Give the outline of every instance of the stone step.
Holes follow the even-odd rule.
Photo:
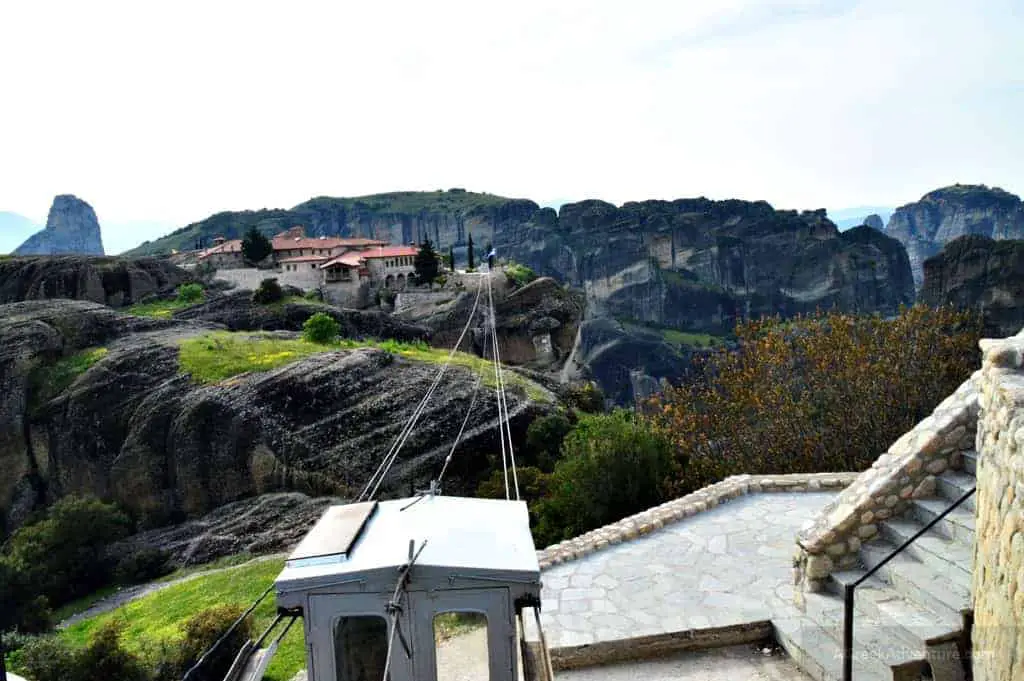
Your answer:
[[[853,659],[854,679],[918,679],[925,664],[926,650],[923,642],[904,631],[896,624],[872,617],[860,611],[855,616]],[[804,644],[796,643],[803,650],[804,656],[813,658],[814,664],[803,668],[814,676],[812,669],[824,675],[814,678],[832,678],[830,674],[842,677],[843,603],[841,598],[829,593],[805,593],[802,615],[805,621],[800,623],[801,630],[791,634],[791,638],[803,637]]]
[[[963,468],[965,472],[975,476],[977,475],[977,455],[975,451],[963,452]]]
[[[936,482],[936,489],[939,495],[952,503],[971,490],[975,488],[976,478],[972,475],[957,471],[947,471],[937,477]],[[976,509],[975,503],[976,495],[972,494],[961,506],[973,513]]]
[[[892,621],[919,641],[923,647],[933,642],[942,642],[962,633],[962,619],[947,611],[937,612],[919,605],[901,596],[890,586],[873,575],[856,588],[854,602],[856,613],[864,613],[881,621]],[[833,573],[827,583],[827,589],[842,599],[847,584],[855,583],[865,572],[864,570],[850,570]]]
[[[961,505],[950,512],[933,527],[936,531],[949,539],[959,541],[965,545],[973,546],[975,531],[975,517],[974,512],[966,509]],[[929,523],[949,508],[950,502],[944,499],[917,499],[911,501],[906,515],[910,516],[925,524]]]
[[[813,621],[805,616],[777,616],[772,619],[776,640],[799,667],[815,681],[842,681],[842,645]],[[862,656],[853,658],[853,677],[858,681],[892,681],[891,671],[864,667]]]
[[[875,573],[879,578],[908,600],[945,617],[960,618],[964,612],[971,608],[971,595],[970,576],[958,569],[938,570],[933,565],[926,565],[905,552],[898,554]],[[859,554],[864,567],[870,569],[877,565],[897,547],[884,538],[862,545]]]
[[[961,541],[954,541],[946,538],[932,528],[909,545],[905,551],[923,564],[934,567],[939,573],[948,570],[960,570],[964,572],[963,579],[970,581],[973,562],[973,546],[967,545]],[[892,518],[879,523],[881,536],[896,547],[911,538],[923,527],[920,523],[901,518]]]

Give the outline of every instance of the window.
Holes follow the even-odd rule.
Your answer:
[[[337,681],[376,681],[383,678],[388,644],[388,627],[385,618],[377,616],[351,616],[340,618],[335,626],[334,636],[336,677]]]
[[[476,612],[446,612],[437,614],[434,618],[434,639],[436,655],[436,681],[457,681],[468,678],[481,681],[485,681],[490,678],[490,655],[486,615]]]
[[[310,268],[314,270],[316,269],[316,265],[311,263]]]

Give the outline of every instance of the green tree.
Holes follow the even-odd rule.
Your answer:
[[[473,272],[475,268],[474,253],[474,244],[471,232],[468,236],[467,257],[467,272]]]
[[[415,273],[417,281],[422,284],[432,285],[438,275],[439,271],[438,257],[428,237],[424,241],[415,257],[414,262]]]
[[[456,272],[456,262],[454,254],[454,250],[453,246],[449,246],[449,265],[452,272]]]
[[[177,302],[185,304],[194,304],[200,302],[203,297],[203,289],[201,285],[197,283],[184,284],[177,289]]]
[[[547,482],[548,494],[538,505],[535,535],[541,544],[553,543],[585,532],[654,506],[666,499],[669,480],[673,470],[673,460],[670,442],[634,413],[626,410],[619,410],[609,414],[583,416],[564,440],[561,457]]]
[[[551,472],[559,457],[563,441],[573,428],[573,424],[567,416],[561,413],[556,413],[538,418],[531,422],[527,430],[525,455],[521,459],[522,465],[533,465],[546,472]]]
[[[336,339],[340,331],[340,323],[328,314],[322,312],[318,312],[307,319],[303,325],[303,337],[306,341],[319,344],[326,344]]]
[[[243,257],[251,263],[259,263],[272,254],[273,248],[271,241],[258,230],[255,226],[251,226],[243,238],[241,248]]]
[[[254,291],[251,298],[253,302],[265,305],[280,301],[284,298],[284,293],[276,278],[267,278],[262,280],[256,291]]]

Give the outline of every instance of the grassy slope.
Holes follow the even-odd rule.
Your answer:
[[[132,602],[116,610],[78,623],[61,632],[62,637],[77,645],[84,645],[101,624],[112,619],[121,618],[126,624],[124,643],[131,650],[144,651],[148,642],[181,638],[181,628],[192,615],[206,608],[221,604],[237,604],[247,608],[271,584],[283,568],[284,559],[251,563],[171,586]],[[305,667],[305,652],[302,628],[297,623],[285,638],[265,677],[269,681],[289,681],[296,672]],[[274,599],[269,596],[254,612],[253,631],[257,637],[276,615]]]
[[[219,381],[247,372],[268,371],[317,353],[371,347],[378,348],[411,360],[435,364],[443,363],[450,352],[421,343],[402,343],[394,341],[356,340],[342,340],[326,345],[315,344],[299,339],[281,339],[266,333],[254,332],[214,332],[183,341],[180,346],[180,365],[183,372],[189,373],[196,382],[207,383]],[[461,352],[453,357],[451,364],[469,369],[481,377],[483,385],[494,388],[496,384],[493,367],[489,360]],[[539,401],[550,401],[550,394],[535,383],[510,371],[504,371],[504,377],[507,387],[520,387],[532,399]]]
[[[255,226],[268,235],[301,223],[309,227],[308,218],[317,214],[344,208],[347,212],[358,212],[366,214],[410,214],[422,212],[469,214],[474,211],[500,205],[508,201],[505,197],[485,193],[440,191],[429,192],[395,192],[355,197],[316,197],[289,210],[277,209],[218,213],[204,220],[179,229],[164,237],[141,245],[125,253],[125,255],[148,255],[167,254],[173,249],[188,250],[193,248],[197,237],[211,238],[219,234],[231,238],[240,237],[250,226]]]

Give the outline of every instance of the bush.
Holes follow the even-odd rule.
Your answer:
[[[156,579],[170,573],[173,569],[170,563],[168,553],[159,549],[147,547],[130,554],[119,560],[113,572],[114,581],[118,584],[125,585],[139,584]]]
[[[179,666],[183,672],[191,668],[213,643],[217,641],[243,612],[245,608],[235,605],[218,605],[206,609],[193,616],[185,625],[179,655]],[[192,681],[222,681],[238,652],[251,633],[251,618],[246,618],[205,662],[202,667],[192,677]]]
[[[25,675],[34,681],[77,681],[83,678],[79,673],[76,663],[76,652],[65,642],[56,636],[48,636],[35,639],[26,644],[16,655],[18,665]]]
[[[536,279],[536,275],[533,270],[526,266],[513,262],[509,262],[504,268],[506,276],[517,286],[523,286]]]
[[[560,413],[557,413],[535,419],[527,429],[525,454],[520,462],[524,465],[535,465],[540,469],[547,472],[552,471],[559,456],[563,441],[568,434],[572,430],[573,424],[568,417]]]
[[[318,312],[307,319],[303,325],[303,337],[306,341],[319,344],[326,344],[334,340],[338,337],[340,330],[340,324],[332,317],[326,313]]]
[[[129,519],[114,506],[89,498],[66,497],[51,506],[43,520],[20,528],[10,538],[2,561],[6,566],[0,578],[15,581],[23,587],[14,593],[42,595],[52,603],[59,604],[87,594],[107,583],[110,577],[112,565],[105,552],[105,546],[126,536],[132,529]]]
[[[75,670],[78,674],[77,678],[83,681],[103,680],[108,681],[148,681],[148,671],[140,659],[122,647],[121,638],[125,623],[118,620],[111,620],[100,627],[94,634],[88,645],[74,656]]]
[[[191,283],[180,286],[177,291],[177,302],[184,304],[194,304],[200,302],[203,298],[204,292],[202,286],[197,283]]]
[[[605,409],[605,400],[603,392],[597,384],[593,382],[586,382],[569,386],[564,392],[564,400],[571,407],[586,413],[602,413]]]
[[[303,294],[303,298],[310,301],[315,302],[323,302],[324,298],[323,291],[317,288],[307,291]]]
[[[680,495],[733,474],[795,473],[863,470],[904,433],[926,416],[977,368],[981,318],[974,313],[919,306],[903,310],[895,320],[835,313],[815,315],[786,321],[774,319],[747,322],[737,326],[738,351],[718,350],[708,361],[702,382],[668,389],[649,409],[655,424],[689,458],[672,490]]]
[[[673,464],[670,442],[632,412],[619,410],[609,414],[583,416],[564,440],[561,457],[547,482],[548,494],[538,505],[535,537],[543,545],[569,538],[653,506],[665,500]]]
[[[252,293],[252,302],[264,305],[282,301],[284,294],[276,278],[267,278],[262,280],[258,288]]]

